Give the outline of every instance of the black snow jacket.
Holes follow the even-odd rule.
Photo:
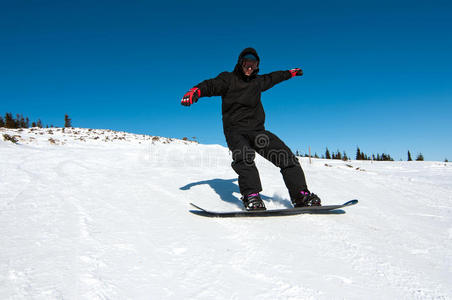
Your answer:
[[[263,75],[257,75],[259,69],[255,70],[249,77],[243,73],[241,65],[242,57],[250,53],[256,56],[260,60],[256,51],[252,48],[246,48],[240,53],[237,64],[233,72],[222,72],[215,78],[203,81],[197,85],[201,92],[201,97],[222,96],[222,104],[223,126],[225,134],[233,130],[244,131],[255,131],[264,130],[265,115],[261,100],[261,92],[265,91],[277,84],[292,77],[290,71],[278,71]]]

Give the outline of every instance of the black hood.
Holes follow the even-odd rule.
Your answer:
[[[246,76],[243,71],[242,67],[242,60],[245,55],[249,54],[253,54],[257,59],[260,64],[260,59],[258,55],[256,50],[253,48],[246,48],[239,55],[237,63],[235,67],[234,72],[235,73],[241,77],[244,81],[249,81],[255,78],[259,71],[258,67],[250,76]]]

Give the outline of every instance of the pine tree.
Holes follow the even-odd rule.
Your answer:
[[[36,124],[37,127],[42,128],[42,123],[40,119],[39,118]]]
[[[424,157],[423,157],[422,153],[419,153],[416,159],[416,161],[424,161]]]
[[[408,149],[408,157],[407,161],[412,161],[412,159],[410,151]]]
[[[12,116],[12,113],[6,113],[5,116],[5,127],[8,128],[15,128],[15,124],[14,120]]]
[[[65,123],[64,127],[72,127],[71,120],[67,114],[65,116]]]
[[[25,120],[22,114],[20,116],[20,126],[18,127],[22,128],[26,128],[26,125]]]
[[[345,151],[344,150],[342,160],[347,161],[348,161],[348,157]]]
[[[30,124],[29,122],[29,118],[27,117],[26,116],[25,123],[25,128],[29,128]]]
[[[2,116],[0,116],[0,127],[5,127],[5,123]]]
[[[361,152],[359,147],[357,147],[356,158],[356,160],[362,160]]]
[[[32,122],[32,127],[36,127],[36,123],[34,122]]]
[[[327,159],[331,159],[330,153],[328,149],[329,148],[326,148],[325,157]]]
[[[15,124],[15,128],[21,128],[20,124],[21,126],[20,119],[21,119],[19,114],[16,114]]]

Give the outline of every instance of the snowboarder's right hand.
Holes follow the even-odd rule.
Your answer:
[[[196,87],[193,87],[184,95],[181,101],[181,104],[185,106],[189,106],[194,103],[196,103],[201,95],[200,89]]]

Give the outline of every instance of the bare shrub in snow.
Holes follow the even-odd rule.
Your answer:
[[[5,141],[9,141],[15,144],[17,144],[18,140],[17,140],[16,136],[11,136],[7,134],[3,134],[3,138]]]

